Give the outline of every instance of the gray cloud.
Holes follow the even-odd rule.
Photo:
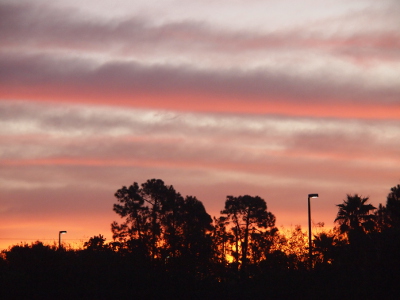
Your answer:
[[[18,93],[25,90],[29,93],[39,90],[41,94],[50,96],[54,99],[69,97],[71,101],[79,95],[79,99],[89,99],[95,101],[108,98],[110,103],[129,98],[132,103],[137,103],[142,95],[156,95],[164,99],[159,105],[169,108],[168,103],[175,100],[170,97],[184,96],[180,103],[188,108],[191,101],[195,101],[197,95],[202,97],[201,103],[214,102],[216,97],[229,100],[230,104],[239,103],[267,103],[271,101],[318,103],[325,103],[330,101],[362,104],[377,103],[381,105],[399,103],[400,86],[386,85],[367,85],[362,78],[353,78],[345,75],[341,78],[327,70],[315,75],[301,76],[295,73],[280,73],[273,70],[261,69],[246,72],[233,69],[228,71],[220,70],[206,70],[194,69],[188,66],[177,67],[165,65],[148,66],[135,62],[126,63],[112,62],[97,66],[89,61],[81,59],[75,60],[37,55],[9,55],[2,53],[0,57],[0,87],[8,93]],[[149,102],[151,98],[146,97]]]
[[[138,57],[174,53],[175,57],[188,55],[194,58],[213,55],[245,57],[259,51],[267,55],[290,51],[292,57],[296,51],[312,50],[327,54],[332,53],[354,58],[361,52],[365,58],[399,60],[399,34],[396,26],[387,27],[388,19],[395,19],[396,14],[390,10],[366,12],[344,17],[344,19],[329,20],[324,23],[312,24],[298,28],[291,28],[267,33],[248,31],[231,31],[215,28],[203,22],[185,21],[155,25],[152,21],[137,17],[127,19],[101,20],[72,9],[59,10],[51,6],[37,5],[30,3],[22,4],[0,4],[0,37],[3,42],[3,47],[15,47],[27,50],[62,49],[69,51],[83,51],[117,54]],[[373,19],[375,24],[387,24],[375,30],[368,30],[365,19],[367,16],[369,25]],[[335,25],[346,29],[333,34],[325,30]]]

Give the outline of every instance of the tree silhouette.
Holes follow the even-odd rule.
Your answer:
[[[211,256],[211,238],[210,234],[213,230],[212,219],[205,209],[202,203],[195,197],[187,196],[185,199],[181,213],[180,221],[182,240],[182,254],[193,259],[197,259]]]
[[[274,227],[269,230],[259,230],[255,228],[252,229],[250,235],[249,252],[251,259],[251,263],[255,265],[266,259],[269,253],[274,250],[274,245],[279,238],[277,232],[278,234],[278,228]]]
[[[389,193],[387,196],[386,205],[380,204],[378,209],[375,214],[376,218],[376,221],[379,233],[374,236],[374,244],[377,249],[377,253],[379,264],[386,273],[391,273],[393,281],[396,281],[396,275],[397,277],[397,281],[400,280],[400,273],[396,270],[400,270],[400,258],[398,250],[400,247],[400,184],[391,188]]]
[[[117,191],[115,195],[119,203],[114,205],[114,211],[126,220],[120,225],[115,221],[112,225],[113,237],[132,249],[139,249],[148,257],[153,260],[173,262],[175,258],[191,257],[196,259],[211,252],[211,244],[208,232],[212,230],[212,219],[207,213],[202,203],[194,197],[188,196],[184,199],[172,186],[167,186],[161,179],[151,179],[139,186],[136,182],[128,188],[124,187]]]
[[[400,185],[391,188],[391,190],[387,197],[386,208],[387,223],[389,227],[393,227],[398,228],[400,229]]]
[[[91,251],[101,251],[108,250],[109,248],[108,244],[105,244],[106,239],[105,239],[103,235],[99,234],[100,235],[92,237],[88,240],[90,241],[85,242],[83,246],[86,250]]]
[[[213,242],[213,251],[215,262],[224,265],[227,263],[227,256],[231,251],[231,241],[233,241],[233,235],[227,231],[227,225],[229,225],[229,221],[225,216],[221,216],[218,218],[214,217],[214,221]]]
[[[278,246],[278,250],[279,250],[286,254],[289,266],[290,269],[297,270],[305,269],[305,268],[308,263],[309,256],[308,251],[308,240],[307,233],[303,231],[300,225],[296,225],[293,229],[286,232],[285,236],[281,236],[281,240]]]
[[[225,203],[225,209],[220,213],[228,216],[226,217],[231,221],[232,225],[231,229],[234,237],[235,251],[232,253],[237,263],[242,263],[242,269],[245,269],[248,260],[249,240],[251,239],[250,232],[257,229],[262,229],[273,228],[275,225],[275,216],[271,213],[267,211],[267,206],[265,200],[257,196],[253,197],[248,195],[238,197],[228,196]]]
[[[396,230],[394,229],[400,230],[400,184],[391,188],[390,192],[387,197],[386,205],[379,204],[378,210],[375,212],[377,225],[380,231],[386,230],[390,228]]]
[[[376,228],[376,216],[374,213],[375,207],[371,204],[367,204],[369,197],[361,197],[357,194],[353,195],[347,195],[347,199],[342,202],[344,203],[337,205],[339,209],[335,222],[339,223],[339,232],[347,237],[349,244],[342,247],[340,258],[341,263],[348,268],[352,268],[353,271],[358,272],[363,268],[372,264],[376,261],[377,255],[376,245],[374,243],[372,238]]]
[[[334,232],[322,232],[314,236],[313,244],[314,258],[316,258],[318,263],[324,266],[330,265],[334,263],[338,253],[337,248],[343,245],[343,242],[338,238]]]
[[[344,203],[337,205],[339,209],[335,222],[339,224],[341,233],[351,234],[353,233],[357,234],[369,232],[373,230],[374,226],[375,216],[372,212],[376,209],[372,204],[365,203],[370,199],[367,197],[361,197],[357,194],[353,195],[347,195],[347,199],[342,202]]]
[[[376,220],[378,228],[381,231],[385,230],[389,228],[400,228],[400,184],[391,188],[386,201],[386,205],[380,204],[375,214],[376,216]]]
[[[119,241],[119,246],[114,241],[114,247],[120,248],[124,245],[125,246],[130,245],[137,250],[138,250],[144,255],[148,257],[152,256],[150,249],[150,227],[149,220],[150,218],[149,207],[144,205],[145,202],[143,198],[141,190],[136,182],[128,188],[124,186],[115,193],[115,196],[120,204],[114,204],[113,210],[125,220],[121,225],[114,221],[111,225],[114,239]],[[128,240],[133,241],[127,245]]]

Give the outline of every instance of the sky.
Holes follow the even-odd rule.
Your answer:
[[[311,204],[313,228],[322,221],[327,229],[333,226],[339,204],[351,193],[368,197],[373,205],[385,204],[390,188],[400,183],[400,2],[396,0],[267,0],[166,0],[162,1],[112,0],[61,1],[53,0],[0,0],[0,250],[17,243],[39,240],[50,243],[58,240],[58,231],[67,230],[62,239],[69,243],[82,243],[98,233],[111,240],[110,223],[121,220],[112,208],[117,199],[113,195],[119,188],[154,178],[161,179],[182,194],[195,196],[202,201],[209,215],[218,217],[228,195],[258,195],[267,202],[268,210],[276,216],[278,227],[290,228],[298,224],[307,230],[307,194],[320,194]]]

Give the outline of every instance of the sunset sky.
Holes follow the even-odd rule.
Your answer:
[[[102,234],[110,241],[112,221],[121,219],[112,211],[115,190],[135,182],[142,183],[151,178],[159,178],[182,194],[197,196],[211,216],[219,216],[227,195],[257,195],[266,200],[269,209],[277,218],[276,226],[288,228],[298,224],[307,230],[307,193],[319,193],[320,198],[312,200],[312,218],[314,223],[323,222],[331,228],[339,205],[348,193],[369,196],[373,205],[384,204],[391,187],[400,184],[400,1],[396,0],[245,0],[162,0],[85,0],[0,0],[0,249],[22,241],[31,242],[38,239],[50,243],[58,239],[58,230],[68,230],[63,239],[71,243],[86,241],[92,236]]]

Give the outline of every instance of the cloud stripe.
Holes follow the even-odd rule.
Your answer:
[[[39,56],[12,57],[2,55],[0,61],[0,97],[21,99],[26,98],[41,100],[58,100],[76,103],[95,103],[132,106],[150,108],[178,109],[200,111],[220,111],[252,113],[269,113],[307,115],[338,116],[368,118],[391,118],[396,119],[400,117],[399,86],[364,86],[362,81],[349,83],[342,80],[327,77],[321,78],[314,77],[308,78],[285,74],[274,74],[268,70],[256,70],[252,72],[230,71],[231,72],[217,71],[211,72],[182,67],[155,66],[149,67],[134,63],[127,64],[111,63],[96,67],[85,61],[53,60]]]

